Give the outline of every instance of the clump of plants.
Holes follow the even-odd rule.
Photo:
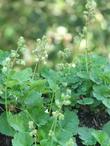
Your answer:
[[[13,146],[68,146],[78,146],[77,138],[78,136],[80,142],[87,146],[92,146],[98,143],[102,146],[109,146],[110,144],[109,137],[110,139],[110,133],[109,129],[110,125],[109,117],[110,109],[110,101],[109,97],[110,89],[109,90],[110,82],[110,64],[108,59],[104,57],[91,54],[81,56],[75,61],[71,63],[67,63],[63,62],[54,69],[51,68],[45,65],[48,55],[45,49],[45,45],[47,45],[47,42],[44,43],[45,38],[37,41],[38,45],[34,52],[39,52],[40,48],[40,53],[36,55],[35,53],[35,59],[39,55],[39,62],[37,58],[35,67],[26,67],[23,59],[22,58],[22,51],[25,47],[25,42],[22,36],[18,42],[18,47],[17,51],[13,50],[10,52],[0,51],[0,105],[1,109],[0,120],[0,132],[3,134],[11,137]],[[102,112],[108,115],[105,123],[101,126],[92,127],[81,121],[79,114],[84,111],[90,110],[89,111],[96,115]],[[65,51],[61,53],[65,56]]]
[[[17,50],[11,50],[11,52],[0,51],[0,133],[4,135],[9,136],[11,140],[12,146],[78,146],[82,145],[87,146],[98,146],[99,144],[102,146],[110,146],[110,78],[110,64],[109,60],[105,57],[96,55],[92,53],[88,53],[87,31],[89,18],[93,17],[94,8],[95,4],[88,1],[87,6],[87,11],[85,11],[86,24],[83,30],[82,36],[86,41],[86,46],[85,55],[82,55],[74,59],[71,56],[71,51],[68,49],[63,50],[58,53],[59,59],[60,60],[54,67],[50,67],[47,65],[48,55],[47,49],[48,45],[48,42],[46,37],[37,40],[37,44],[35,49],[33,51],[33,55],[35,63],[32,67],[28,67],[25,62],[23,58],[23,52],[26,48],[25,41],[22,36],[18,41],[18,45]]]

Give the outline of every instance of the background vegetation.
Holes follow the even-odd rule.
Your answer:
[[[50,39],[50,43],[54,43],[54,47],[52,44],[52,49],[57,50],[65,48],[71,48],[74,54],[84,51],[84,47],[85,41],[79,36],[82,32],[83,26],[85,25],[84,16],[83,18],[84,14],[83,15],[85,8],[86,0],[30,0],[1,0],[0,3],[0,49],[11,49],[16,48],[16,41],[21,35],[24,36],[27,41],[28,47],[30,50],[33,46],[33,42],[34,40],[34,43],[37,38],[41,38],[43,35],[47,35]],[[95,15],[95,19],[89,26],[88,34],[89,46],[88,45],[89,50],[95,50],[99,53],[103,53],[109,55],[110,43],[110,7],[110,1],[108,0],[96,0]]]

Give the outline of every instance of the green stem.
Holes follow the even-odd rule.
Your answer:
[[[34,119],[32,117],[28,111],[29,110],[25,110],[23,111],[27,114],[37,127],[38,127],[38,125]]]
[[[37,140],[36,135],[34,139],[35,143],[35,146],[37,146]]]
[[[38,63],[36,63],[34,70],[32,77],[33,80],[35,77],[36,71],[38,71],[38,67],[39,67]]]
[[[8,106],[7,101],[7,87],[5,87],[5,103],[6,115],[8,114],[8,107],[7,104]]]
[[[57,118],[56,118],[53,123],[51,129],[52,130],[53,130],[54,135],[55,133],[55,132],[57,124]],[[51,140],[51,145],[49,146],[53,146],[53,134]]]
[[[89,71],[88,66],[88,33],[86,31],[86,69],[88,74],[88,69]]]
[[[85,25],[86,29],[85,36],[86,44],[86,48],[85,51],[86,49],[85,55],[86,53],[86,66],[87,74],[89,70],[88,67],[88,15],[85,21]]]

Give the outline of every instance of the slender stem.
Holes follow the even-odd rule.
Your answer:
[[[35,146],[37,146],[37,140],[36,135],[34,139],[35,143]]]
[[[88,67],[88,13],[87,16],[85,20],[85,25],[86,29],[85,34],[86,46],[85,50],[86,52],[85,51],[86,55],[86,66],[87,74],[89,70]]]
[[[88,66],[88,23],[86,19],[86,32],[85,36],[86,42],[86,68],[88,74],[88,69],[89,71]]]
[[[54,135],[55,133],[55,132],[57,124],[57,118],[56,118],[53,123],[51,129],[52,130],[53,130]],[[53,144],[53,136],[52,134],[51,145],[50,146],[54,145]]]
[[[5,103],[6,115],[8,114],[8,107],[7,104],[8,106],[7,101],[7,87],[5,87]]]
[[[23,111],[27,114],[28,114],[28,115],[30,118],[38,128],[38,125],[31,115],[30,114],[27,109]]]
[[[38,63],[36,63],[33,74],[32,79],[36,78],[35,77],[36,72],[38,69]]]

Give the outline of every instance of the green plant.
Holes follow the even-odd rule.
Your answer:
[[[35,66],[30,67],[26,66],[25,62],[23,58],[23,53],[26,48],[25,40],[22,36],[18,41],[18,45],[17,50],[10,50],[12,52],[0,51],[0,105],[1,109],[0,122],[0,132],[5,135],[12,137],[12,145],[15,146],[78,146],[77,137],[80,142],[87,146],[94,146],[98,143],[102,146],[110,146],[110,133],[109,129],[110,125],[109,117],[103,124],[98,126],[97,121],[95,121],[95,126],[89,128],[87,124],[82,122],[78,112],[90,110],[95,116],[102,112],[110,114],[110,64],[108,59],[102,56],[99,56],[92,53],[90,55],[88,48],[88,28],[89,22],[94,15],[96,5],[94,1],[87,1],[86,9],[85,14],[85,26],[83,30],[82,36],[86,41],[85,55],[81,55],[75,61],[72,57],[71,52],[68,48],[58,52],[59,59],[54,68],[47,65],[48,53],[47,48],[49,48],[46,36],[37,40],[36,48],[33,51],[33,55],[35,63]],[[62,57],[62,61],[60,60]]]
[[[95,131],[85,127],[85,128],[79,126],[81,121],[80,122],[78,118],[77,111],[81,108],[82,104],[84,107],[89,106],[91,110],[97,112],[98,107],[104,103],[104,110],[110,109],[109,89],[110,81],[109,77],[110,71],[109,66],[109,61],[104,57],[99,56],[91,54],[92,55],[88,55],[88,73],[85,64],[85,56],[81,56],[80,59],[76,60],[75,64],[72,63],[67,65],[63,64],[63,68],[56,70],[42,64],[42,62],[39,62],[39,69],[35,67],[36,69],[29,67],[23,67],[24,64],[21,63],[21,65],[17,63],[20,59],[22,63],[22,50],[25,45],[22,37],[19,42],[17,51],[13,52],[6,52],[0,51],[0,75],[1,73],[0,82],[0,102],[4,107],[4,111],[0,116],[0,132],[6,135],[13,137],[12,142],[12,146],[29,146],[33,145],[46,146],[48,145],[53,146],[75,146],[76,142],[75,138],[78,133],[80,137],[84,142],[83,143],[87,145],[95,145],[96,141],[97,141],[103,146],[99,138],[97,129]],[[22,69],[17,70],[17,66]]]

